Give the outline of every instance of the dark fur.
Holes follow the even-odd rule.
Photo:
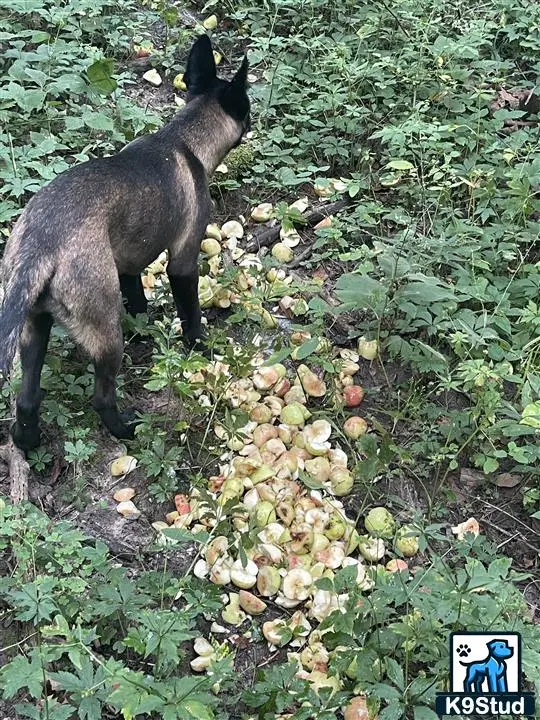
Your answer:
[[[169,250],[168,276],[187,345],[191,346],[202,338],[198,294],[198,254],[211,209],[207,178],[249,127],[249,102],[246,91],[247,58],[231,82],[218,79],[209,38],[203,35],[194,43],[187,64],[188,103],[173,120],[156,133],[136,139],[116,155],[87,162],[60,175],[32,198],[14,227],[3,257],[4,300],[0,316],[0,372],[9,373],[19,338],[23,376],[21,392],[17,400],[17,417],[12,432],[15,443],[25,450],[39,445],[38,418],[41,399],[40,376],[53,320],[62,324],[89,355],[95,366],[95,388],[93,405],[110,431],[119,438],[133,437],[133,426],[117,411],[115,379],[121,364],[123,344],[120,322],[120,289],[131,314],[147,311],[140,273],[165,249]]]

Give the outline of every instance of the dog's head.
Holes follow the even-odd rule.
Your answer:
[[[242,137],[250,128],[250,104],[247,92],[247,81],[248,63],[247,56],[244,56],[241,66],[230,81],[218,78],[215,61],[210,40],[207,35],[201,35],[195,42],[190,52],[184,77],[188,90],[188,102],[196,97],[203,95],[212,96],[217,100],[223,111],[237,122],[239,131],[237,144],[241,141]]]
[[[495,639],[487,643],[491,656],[497,659],[504,659],[512,657],[513,653],[513,648],[509,647],[506,640],[499,640]]]

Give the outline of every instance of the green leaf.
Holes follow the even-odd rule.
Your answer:
[[[15,708],[21,717],[31,718],[33,720],[47,720],[53,718],[56,720],[66,720],[73,717],[76,712],[76,708],[66,703],[60,703],[55,699],[49,696],[46,707],[39,707],[32,706],[27,703],[16,704]]]
[[[43,620],[50,620],[53,614],[58,611],[55,600],[52,595],[56,582],[54,578],[47,576],[39,580],[23,585],[20,590],[14,590],[9,593],[15,606],[21,610],[15,615],[19,619],[25,621],[32,621],[36,624]]]
[[[103,59],[95,62],[87,68],[87,77],[93,89],[99,93],[105,95],[111,94],[117,87],[117,82],[112,76],[114,69],[114,61],[111,59]]]
[[[21,655],[18,655],[10,662],[2,668],[0,676],[2,683],[4,697],[9,698],[14,696],[22,689],[27,689],[32,697],[37,698],[41,696],[43,688],[43,671],[42,664],[36,654],[33,656],[31,662]]]
[[[175,6],[170,6],[165,8],[162,12],[162,17],[166,24],[170,27],[178,23],[178,8],[174,7]]]
[[[382,699],[392,700],[395,699],[401,699],[402,693],[397,688],[387,684],[382,683],[378,683],[373,686],[373,694]]]
[[[113,122],[111,118],[100,112],[86,112],[83,118],[86,126],[92,129],[111,132],[114,128]]]
[[[401,160],[392,160],[387,163],[387,167],[393,169],[402,171],[414,169],[414,165],[408,161],[404,160]]]
[[[144,384],[144,388],[153,391],[159,391],[168,385],[167,379],[163,378],[156,378],[158,379],[153,379]]]
[[[73,692],[80,691],[85,689],[85,684],[80,678],[73,674],[65,671],[61,671],[57,672],[48,673],[50,678],[58,683],[62,688],[68,692]]]
[[[498,469],[499,463],[496,458],[488,457],[483,464],[483,469],[484,473],[488,474],[493,472]]]
[[[403,692],[405,685],[404,678],[404,674],[402,669],[400,665],[392,658],[388,657],[386,660],[387,668],[387,674],[389,679]]]
[[[396,298],[398,297],[403,300],[408,300],[415,303],[424,305],[436,302],[449,301],[456,301],[457,299],[453,291],[447,287],[442,285],[437,278],[430,277],[426,277],[425,281],[417,282],[410,282],[403,286],[396,294]]]
[[[376,309],[381,308],[385,301],[387,296],[387,288],[380,282],[366,275],[352,273],[341,275],[336,284],[336,296],[344,303],[350,304],[359,309],[369,307]]]
[[[180,543],[191,543],[196,542],[203,544],[207,542],[209,538],[208,533],[202,532],[193,533],[188,530],[183,530],[185,529],[170,527],[172,528],[163,529],[161,532],[164,536]]]
[[[382,710],[379,714],[379,720],[399,720],[404,717],[404,707],[400,703],[396,702],[392,702],[384,708]]]
[[[300,345],[297,350],[295,354],[296,360],[302,360],[308,357],[317,350],[320,342],[320,338],[311,338]]]
[[[414,706],[414,720],[439,720],[439,716],[430,708],[426,706],[423,705],[419,706]]]
[[[522,414],[521,424],[530,426],[534,428],[540,428],[540,401],[535,401],[537,402],[530,403],[523,409]]]
[[[78,710],[78,715],[81,720],[101,720],[102,716],[103,716],[101,703],[95,695],[92,695],[87,697],[83,697],[80,702]]]
[[[281,363],[281,362],[289,357],[291,353],[291,348],[287,347],[284,347],[272,354],[263,364],[265,366],[270,366],[277,363]]]
[[[328,591],[334,591],[334,584],[330,578],[323,577],[316,580],[315,584],[316,588],[321,590]]]
[[[214,713],[206,706],[200,702],[195,700],[185,700],[182,704],[185,709],[197,720],[213,720],[215,717]]]
[[[19,84],[11,81],[7,86],[7,93],[17,104],[21,109],[29,112],[33,110],[40,109],[43,105],[47,94],[43,91],[38,89],[28,89]]]

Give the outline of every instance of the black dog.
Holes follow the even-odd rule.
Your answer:
[[[63,173],[33,197],[18,220],[7,243],[3,261],[5,293],[0,319],[0,372],[9,373],[19,337],[23,377],[12,434],[16,445],[26,450],[39,446],[40,377],[53,320],[63,325],[94,362],[95,374],[94,406],[106,427],[118,438],[132,438],[134,430],[117,408],[116,380],[123,354],[120,291],[125,295],[128,312],[134,314],[147,311],[140,274],[165,248],[170,252],[167,272],[186,343],[191,346],[201,339],[201,316],[198,298],[198,256],[211,208],[207,178],[249,129],[250,107],[247,91],[247,57],[231,81],[218,79],[210,41],[204,34],[192,45],[185,75],[189,101],[171,122],[154,134],[138,138],[114,156],[93,160]]]

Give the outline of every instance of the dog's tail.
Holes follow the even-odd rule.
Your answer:
[[[46,287],[52,277],[54,266],[51,258],[44,257],[44,252],[40,252],[39,241],[26,235],[30,232],[22,216],[15,227],[7,245],[3,260],[3,274],[5,278],[4,297],[0,312],[0,373],[6,376],[10,371],[16,350],[19,337],[28,313]]]

